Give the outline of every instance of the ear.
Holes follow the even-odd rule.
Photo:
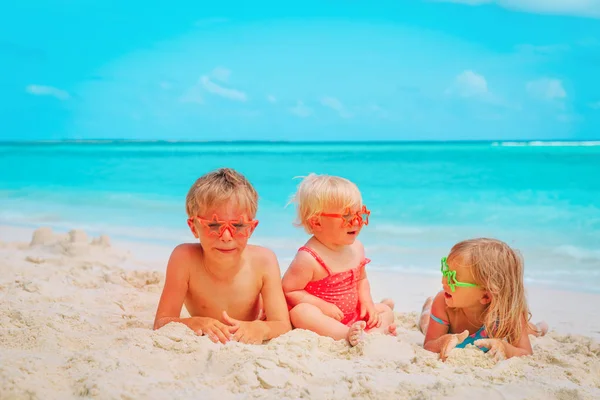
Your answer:
[[[316,231],[321,231],[322,229],[320,218],[318,216],[314,216],[310,218],[309,218],[308,222],[313,232]]]
[[[195,222],[193,218],[189,218],[187,221],[187,223],[191,231],[195,238],[198,238],[198,235],[196,227],[194,223]]]
[[[484,305],[489,304],[492,300],[492,296],[490,292],[489,291],[485,291],[485,292],[480,300],[480,303]]]

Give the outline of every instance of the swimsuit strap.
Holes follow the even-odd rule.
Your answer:
[[[439,318],[432,314],[434,313],[430,313],[430,318],[434,320],[434,321],[443,325],[449,326],[450,325],[449,322],[445,321],[440,318]]]
[[[332,275],[331,271],[327,266],[322,258],[312,249],[308,247],[304,246],[303,246],[298,250],[301,251],[305,251],[311,255],[312,255],[315,260],[325,269],[328,274],[328,275]]]

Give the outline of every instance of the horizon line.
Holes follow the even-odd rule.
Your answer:
[[[188,140],[184,139],[180,140],[156,139],[67,139],[45,140],[0,140],[0,145],[15,144],[113,144],[117,143],[126,144],[234,144],[366,144],[427,144],[456,143],[456,144],[497,143],[584,143],[588,142],[600,144],[600,138],[596,139],[490,139],[482,139],[418,140],[403,139],[393,140],[324,140],[257,140]]]

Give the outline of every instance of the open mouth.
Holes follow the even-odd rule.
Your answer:
[[[359,232],[356,230],[351,231],[347,232],[348,235],[355,235]]]
[[[446,292],[444,292],[444,295],[446,299],[451,299],[452,297],[452,295],[450,293]]]

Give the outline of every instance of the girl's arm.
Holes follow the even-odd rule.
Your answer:
[[[431,308],[430,313],[434,318],[430,317],[427,333],[425,331],[424,349],[435,353],[439,353],[442,361],[448,357],[449,352],[468,337],[468,330],[458,334],[450,333],[449,319],[446,308],[443,292],[439,292],[434,299]]]
[[[293,307],[301,303],[308,303],[317,307],[325,314],[339,320],[343,320],[343,314],[339,308],[334,305],[323,300],[307,292],[305,288],[308,283],[313,280],[313,273],[315,260],[307,253],[303,252],[299,252],[294,259],[288,268],[282,279],[282,285],[285,296],[289,305]]]
[[[486,347],[490,349],[489,353],[497,359],[505,359],[513,357],[517,357],[531,355],[534,353],[533,352],[528,333],[528,322],[524,315],[521,321],[522,326],[521,331],[521,337],[513,345],[503,340],[497,339],[482,339],[475,341],[474,345],[481,347]]]

